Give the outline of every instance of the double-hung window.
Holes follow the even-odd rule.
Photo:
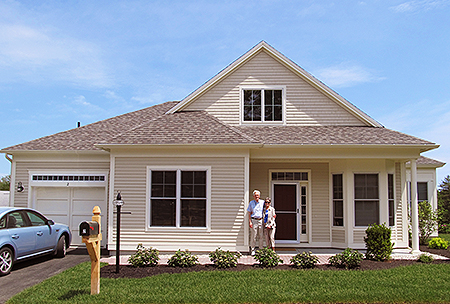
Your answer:
[[[378,174],[354,174],[354,193],[355,215],[355,226],[368,226],[371,224],[379,224],[379,187]]]
[[[395,208],[394,189],[394,175],[392,174],[388,174],[388,196],[389,220],[389,226],[394,226],[395,222]]]
[[[150,170],[150,227],[200,227],[205,228],[207,225],[207,208],[208,203],[207,194],[208,190],[207,175],[208,170],[185,170],[178,169],[174,170]]]
[[[343,226],[344,224],[344,217],[343,196],[343,175],[341,174],[333,174],[333,226]]]
[[[242,118],[243,122],[283,122],[283,89],[243,89],[243,107]]]

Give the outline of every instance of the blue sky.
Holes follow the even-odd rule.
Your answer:
[[[386,127],[438,143],[441,147],[424,155],[449,163],[438,171],[438,182],[450,173],[450,11],[450,0],[376,1],[279,1],[271,0],[251,1],[167,1],[16,1],[0,0],[0,83],[1,127],[0,149],[76,127],[78,120],[83,125],[167,101],[182,99],[263,39]],[[10,163],[2,156],[0,160],[0,177],[10,173]]]

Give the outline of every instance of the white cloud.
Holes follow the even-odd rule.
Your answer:
[[[449,0],[414,0],[412,1],[408,1],[395,6],[391,7],[392,10],[399,13],[412,13],[420,11],[426,11],[437,8],[443,7],[449,4]]]
[[[111,80],[101,59],[101,51],[95,44],[70,37],[60,35],[57,31],[46,28],[23,24],[0,24],[0,82],[21,82],[44,83],[50,80],[67,82],[85,86],[106,87],[111,84]]]
[[[376,76],[373,72],[360,66],[343,63],[338,65],[325,68],[321,69],[317,71],[318,78],[328,85],[332,87],[349,87],[361,83],[374,82],[383,80],[384,78]]]

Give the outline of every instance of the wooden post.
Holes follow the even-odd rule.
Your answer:
[[[99,207],[95,205],[93,212],[92,221],[96,221],[99,226],[99,234],[96,236],[82,236],[82,242],[85,243],[91,260],[91,295],[99,294],[100,290],[100,244],[102,239],[101,228],[101,217],[100,215],[101,211]]]

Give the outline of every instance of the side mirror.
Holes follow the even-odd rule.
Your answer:
[[[47,221],[47,225],[49,225],[50,226],[55,224],[53,220],[49,219]]]

